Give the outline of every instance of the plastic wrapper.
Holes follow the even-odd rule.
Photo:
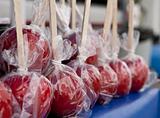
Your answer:
[[[100,81],[101,77],[99,72],[97,68],[95,66],[87,64],[86,62],[85,64],[86,59],[92,55],[95,55],[96,53],[96,49],[94,48],[92,48],[91,40],[86,40],[86,44],[80,47],[79,48],[79,54],[77,59],[76,60],[72,60],[68,65],[72,67],[83,81],[87,89],[87,94],[89,97],[91,101],[91,107],[90,105],[91,109],[95,104],[99,96],[100,88]],[[88,37],[90,37],[89,35]]]
[[[94,108],[93,107],[98,99],[100,92],[100,82],[101,76],[97,68],[92,65],[90,65],[80,61],[81,60],[74,60],[70,62],[69,65],[70,66],[75,70],[77,74],[83,81],[87,90],[87,94],[91,101],[91,105],[90,108]]]
[[[2,82],[0,80],[0,118],[18,118],[20,115],[21,110],[19,105],[13,95],[11,89]]]
[[[48,0],[34,0],[33,5],[33,11],[32,24],[34,24],[38,26],[43,30],[45,29],[46,22],[49,18],[49,6],[48,8],[49,4]]]
[[[82,22],[82,19],[81,14],[78,10],[78,7],[77,10],[78,15],[77,15],[79,19],[78,20],[77,27],[76,31],[71,30],[69,27],[70,20],[69,17],[70,19],[70,14],[66,12],[68,8],[68,12],[72,12],[71,11],[69,6],[66,6],[66,11],[63,11],[65,10],[61,7],[58,7],[57,10],[58,26],[59,32],[60,32],[62,33],[58,33],[62,35],[64,39],[68,39],[71,43],[73,48],[74,48],[74,51],[71,58],[68,60],[63,61],[64,64],[66,64],[70,62],[72,60],[76,59],[78,55],[79,51],[78,53],[78,46],[80,45],[81,39],[81,31],[82,27],[80,22]],[[97,34],[94,30],[93,32],[92,28],[90,24],[89,32],[88,36],[89,34],[88,40],[90,40],[90,43],[87,45],[86,45],[90,51],[94,50],[96,52],[96,50],[98,42],[97,38],[94,36]],[[96,53],[94,54],[90,55],[89,54],[87,59],[86,57],[86,63],[91,64],[95,64],[97,60],[97,56]]]
[[[111,67],[107,64],[103,63],[103,65],[101,64],[99,64],[98,68],[100,73],[101,73],[102,78],[101,81],[101,88],[100,95],[98,101],[98,103],[103,104],[103,105],[109,103],[112,99],[116,93],[117,92],[118,82],[117,76],[116,74]]]
[[[144,84],[143,88],[140,89],[140,92],[142,92],[157,86],[159,84],[160,80],[158,78],[158,74],[156,72],[152,71],[150,73],[149,71],[149,76],[146,82],[145,81],[145,86]]]
[[[53,86],[53,91],[54,89],[53,95],[51,111],[51,115],[55,117],[82,117],[80,116],[88,117],[90,114],[91,113],[89,108],[90,106],[90,100],[87,95],[86,92],[86,90],[83,82],[78,76],[74,70],[68,66],[64,65],[61,63],[63,59],[64,60],[69,59],[72,54],[73,50],[74,51],[71,45],[72,44],[67,41],[69,40],[63,40],[61,36],[57,36],[56,39],[54,50],[54,60],[52,60],[50,61],[50,65],[48,69],[47,73],[45,73],[46,77],[50,80]]]
[[[30,26],[24,26],[23,31],[25,43],[25,53],[27,58],[26,59],[27,66],[29,71],[41,72],[46,69],[49,60],[51,56],[51,51],[49,43],[42,31],[36,26],[34,25]],[[17,48],[16,33],[16,29],[14,26],[3,33],[0,38],[0,51],[1,55],[0,59],[1,71],[5,72],[9,72],[17,69],[18,64],[17,57]]]
[[[52,86],[48,79],[41,75],[37,73],[32,73],[19,71],[19,72],[9,74],[3,78],[4,83],[10,87],[12,91],[13,95],[17,101],[19,105],[21,110],[20,114],[18,118],[42,118],[46,117],[50,109],[52,97],[53,93]]]
[[[78,32],[73,32],[69,34],[64,36],[63,38],[64,40],[68,40],[68,42],[70,42],[73,49],[74,50],[70,58],[66,60],[63,60],[62,62],[63,64],[67,64],[72,60],[76,59],[78,55],[78,46],[79,42],[78,44],[79,41],[77,40],[81,37],[80,36]]]
[[[116,60],[112,60],[110,63],[110,67],[116,72],[118,80],[118,86],[116,96],[123,96],[129,94],[131,87],[132,82],[131,79],[131,73],[127,65],[123,61],[119,59],[114,59]]]
[[[109,65],[109,63],[110,59],[106,50],[108,49],[108,45],[107,45],[108,43],[107,42],[109,41],[105,42],[107,40],[102,39],[102,38],[99,34],[98,40],[99,38],[99,49],[97,53],[98,59],[96,65],[98,68],[101,75],[101,81],[100,79],[101,86],[100,95],[98,100],[98,104],[99,103],[103,105],[109,103],[112,99],[116,93],[117,92],[118,82],[117,75],[114,71]]]
[[[57,17],[57,24],[58,28],[62,34],[62,35],[67,34],[69,33],[69,35],[71,31],[72,31],[69,26],[70,23],[71,9],[69,5],[70,4],[65,4],[64,6],[61,4],[58,5],[58,3],[56,7]]]
[[[131,92],[137,92],[143,87],[149,76],[149,69],[143,58],[135,54],[135,50],[139,42],[139,39],[140,35],[138,31],[135,31],[134,33],[134,37],[132,46],[130,49],[127,44],[128,40],[128,38],[127,34],[124,33],[122,36],[122,48],[124,48],[128,53],[129,54],[125,57],[123,59],[128,66],[131,72],[132,76],[132,83]]]
[[[28,67],[30,71],[35,71],[40,70],[40,73],[44,65],[46,66],[47,64],[46,59],[49,55],[49,44],[48,42],[41,31],[38,26],[33,25],[29,26],[23,26],[22,31],[23,37],[24,35],[24,41],[19,41],[18,43],[19,43],[23,42],[24,44],[19,44],[20,47],[23,48],[21,45],[24,45],[23,54],[23,58],[19,55],[17,56],[17,40],[16,31],[17,29],[14,27],[9,29],[5,32],[2,34],[1,38],[2,44],[1,46],[2,56],[5,60],[9,64],[13,65],[16,69],[18,65],[19,67],[16,71],[6,75],[6,76],[2,78],[3,82],[11,89],[14,97],[18,104],[21,111],[20,112],[19,116],[13,116],[11,117],[18,118],[42,118],[46,117],[48,112],[49,112],[53,93],[52,89],[52,85],[48,79],[40,74],[35,72],[28,72],[27,69]],[[21,58],[23,63],[27,63],[22,66],[20,65],[22,64],[17,62],[20,61],[17,57]],[[16,107],[14,106],[14,104],[12,108]],[[19,54],[20,50],[18,50]]]
[[[72,44],[69,40],[61,38],[63,37],[59,35],[59,36],[56,37],[55,48],[54,46],[55,51],[53,51],[54,53],[54,60],[59,62],[60,63],[64,60],[68,60],[72,55],[74,51],[75,51],[73,46],[72,45]]]
[[[78,31],[82,31],[83,17],[83,15],[77,6],[76,7],[76,20],[77,18],[76,27],[80,30]],[[94,31],[92,27],[91,23],[89,23],[88,30],[89,33],[94,33]],[[70,1],[71,0],[69,0],[69,1]]]
[[[131,87],[132,82],[131,79],[131,73],[128,67],[125,62],[121,61],[123,60],[118,59],[118,55],[120,47],[120,41],[118,38],[115,42],[115,45],[112,44],[112,39],[111,34],[108,34],[108,35],[107,39],[103,40],[105,41],[106,48],[105,49],[107,54],[106,57],[108,58],[107,62],[112,69],[113,69],[117,76],[118,81],[118,85],[116,95],[114,96],[120,97],[118,96],[123,96],[129,94]]]
[[[52,82],[54,91],[53,96],[52,108],[51,110],[52,114],[56,117],[78,117],[82,115],[84,111],[85,112],[88,112],[89,110],[90,101],[87,96],[86,94],[84,85],[82,81],[73,70],[69,67],[61,64],[61,63],[54,61],[52,61],[50,67],[50,68],[52,71],[48,73],[47,78]]]
[[[33,8],[35,8],[33,19],[33,24],[29,25],[24,25],[23,28],[23,34],[25,42],[25,54],[27,58],[26,59],[26,64],[28,68],[29,71],[42,72],[47,68],[49,59],[51,58],[52,54],[50,47],[49,42],[44,33],[42,29],[41,25],[44,24],[45,19],[45,15],[46,15],[43,10],[45,10],[47,5],[47,0],[35,0],[35,2]],[[16,29],[17,28],[13,27],[8,29],[0,36],[0,70],[4,73],[6,73],[17,69],[17,44],[16,37],[17,39],[16,33]]]
[[[84,46],[88,51],[89,52],[87,57],[85,61],[86,63],[94,65],[97,63],[98,57],[98,52],[100,48],[100,45],[99,36],[98,32],[94,31],[93,31],[89,33],[88,34],[88,38],[85,46]]]
[[[86,46],[88,47],[89,51],[93,51],[92,52],[94,51],[94,53],[93,53],[87,57],[85,62],[89,64],[91,64],[95,65],[97,61],[98,56],[97,58],[98,52],[97,52],[99,49],[99,44],[100,46],[99,41],[99,35],[97,31],[93,30],[92,26],[89,22],[88,31],[88,39],[86,39],[90,41],[85,44],[87,44]],[[78,30],[81,31],[82,31],[83,16],[79,9],[78,8],[77,6],[76,8],[76,12],[77,20],[76,25]],[[80,39],[79,37],[78,39]]]
[[[78,54],[78,47],[80,40],[79,41],[80,37],[80,34],[78,30],[74,31],[70,29],[69,25],[70,21],[71,10],[69,6],[67,5],[63,6],[62,8],[62,6],[58,6],[56,7],[57,17],[58,33],[60,35],[62,35],[63,39],[66,40],[70,41],[71,43],[71,45],[74,50],[72,53],[73,53],[69,59],[65,60],[63,60],[63,63],[66,64],[71,60],[76,58]]]

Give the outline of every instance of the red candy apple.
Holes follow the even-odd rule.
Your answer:
[[[100,96],[98,102],[101,104],[105,104],[109,102],[116,93],[117,92],[118,82],[117,76],[115,72],[107,65],[102,65],[104,66],[100,66],[98,67],[99,71],[100,72],[102,77],[101,82],[101,87]]]
[[[52,95],[52,89],[51,84],[46,78],[39,74],[33,73],[21,74],[17,73],[13,73],[9,75],[8,74],[5,78],[4,76],[4,81],[12,90],[13,94],[21,107],[22,111],[22,115],[24,118],[26,113],[27,114],[31,117],[35,116],[38,118],[42,117],[47,114],[48,111],[51,103]]]
[[[72,117],[76,116],[84,109],[86,109],[87,105],[89,109],[89,103],[86,103],[86,98],[87,98],[86,94],[84,90],[84,86],[82,81],[81,80],[72,69],[64,65],[58,64],[58,66],[55,62],[54,70],[50,73],[49,73],[47,77],[52,82],[54,91],[53,95],[52,110],[51,108],[52,114],[53,114],[57,117]]]
[[[81,65],[78,61],[74,60],[70,63],[69,64],[70,66],[75,69],[76,72],[79,77],[82,78],[83,81],[85,85],[87,92],[87,94],[91,101],[91,109],[94,106],[99,96],[100,90],[100,82],[101,76],[97,68],[91,65],[83,63]]]
[[[0,82],[0,117],[3,118],[11,118],[13,113],[12,102],[12,94],[11,90],[7,88],[4,84],[5,83]]]
[[[24,26],[23,31],[23,33],[25,41],[25,47],[26,55],[28,56],[27,61],[27,66],[29,70],[33,71],[40,72],[47,67],[48,61],[50,59],[51,55],[50,47],[48,42],[47,40],[41,31],[37,26],[31,25],[33,26]],[[5,72],[7,72],[17,68],[17,46],[17,42],[16,29],[17,28],[13,27],[4,32],[0,37],[0,51],[1,55],[0,56],[0,60],[1,70]]]
[[[132,83],[131,92],[138,92],[144,85],[148,77],[149,71],[148,67],[142,58],[139,56],[133,55],[135,56],[129,56],[124,59],[124,60],[128,66],[131,72],[132,76]]]
[[[124,62],[119,59],[117,59],[110,62],[110,67],[116,72],[118,80],[117,96],[123,96],[128,94],[131,88],[132,81],[131,78],[131,73],[128,67],[125,63],[126,62]]]

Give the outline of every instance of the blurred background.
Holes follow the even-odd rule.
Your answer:
[[[152,70],[157,72],[160,78],[160,12],[159,14],[160,8],[160,0],[135,0],[136,5],[135,3],[134,9],[135,13],[134,16],[135,28],[140,31],[141,35],[140,39],[140,43],[136,51],[136,53],[144,57],[144,58]],[[90,20],[92,24],[95,29],[100,29],[104,26],[103,25],[105,14],[105,9],[107,4],[107,0],[92,0],[92,6],[91,11]],[[13,24],[14,26],[13,10],[12,0],[0,0],[0,34],[7,28],[12,26]],[[119,10],[118,14],[119,28],[119,32],[120,34],[127,31],[128,18],[127,17],[127,0],[119,0],[119,7],[118,5]],[[32,9],[33,0],[22,0],[23,2],[23,15],[26,22],[27,23],[31,22],[33,7]],[[84,0],[77,0],[79,9],[83,11]],[[120,55],[122,58],[125,54],[124,50],[121,50]]]

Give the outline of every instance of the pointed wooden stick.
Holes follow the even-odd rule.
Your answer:
[[[118,24],[117,17],[118,8],[117,10],[118,1],[117,0],[113,0],[113,15],[112,24],[113,22],[112,26],[113,24],[112,29],[112,40],[111,44],[114,49],[117,45],[117,39],[118,41],[117,37],[118,38],[117,28]]]
[[[113,0],[108,0],[106,9],[105,18],[103,30],[103,38],[106,39],[108,34],[109,34],[111,27],[113,15],[112,16],[113,8]]]
[[[57,29],[57,24],[56,11],[56,1],[54,0],[49,0],[50,14],[51,29],[51,33],[52,45],[52,49],[54,53],[52,54],[55,54],[54,50],[55,52],[55,43],[56,45],[55,41],[56,43]]]
[[[71,3],[72,10],[71,8],[72,12],[72,16],[71,21],[72,21],[71,24],[72,29],[75,30],[76,28],[76,0],[72,0]]]
[[[25,70],[27,69],[26,64],[25,52],[24,49],[25,51],[24,46],[24,42],[23,33],[22,29],[23,30],[22,26],[23,26],[22,16],[21,11],[22,11],[21,8],[21,0],[14,0],[14,9],[15,15],[16,27],[17,39],[17,43],[18,59],[18,63],[20,70]]]
[[[81,46],[84,46],[86,43],[87,38],[87,34],[89,22],[89,16],[90,12],[91,0],[86,0],[85,3],[84,13],[83,22],[82,33]]]
[[[133,43],[134,39],[134,26],[133,22],[134,12],[133,13],[134,5],[134,0],[129,0],[129,18],[128,31],[128,48],[132,50]]]

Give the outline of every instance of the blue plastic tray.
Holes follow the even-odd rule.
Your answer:
[[[160,118],[160,90],[156,89],[153,89],[138,93],[133,93],[125,97],[120,98],[112,100],[109,104],[104,106],[98,105],[97,104],[93,110],[93,112],[91,118]]]

